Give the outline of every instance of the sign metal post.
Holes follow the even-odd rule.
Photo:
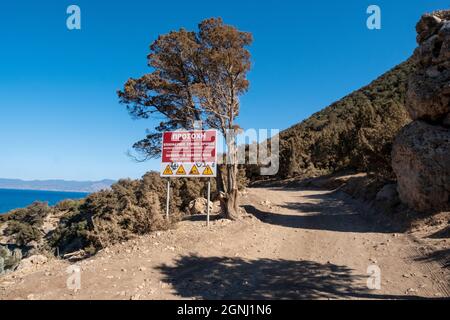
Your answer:
[[[209,227],[210,223],[210,195],[211,183],[211,179],[208,179],[207,192],[207,227]]]
[[[168,178],[167,181],[167,191],[166,208],[166,219],[169,220],[169,214],[170,198],[170,178]]]

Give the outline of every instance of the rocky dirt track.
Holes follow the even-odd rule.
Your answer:
[[[407,234],[395,233],[365,220],[363,208],[345,195],[330,191],[264,188],[252,188],[242,197],[242,203],[249,215],[240,221],[213,220],[210,229],[205,228],[204,216],[195,216],[178,224],[177,229],[164,232],[159,232],[106,249],[91,258],[74,263],[81,267],[81,290],[70,291],[66,285],[69,262],[55,259],[26,270],[18,271],[0,278],[0,299],[7,299],[330,299],[369,299],[440,298],[450,297],[449,240],[433,230],[424,230]],[[371,265],[379,266],[381,273],[381,290],[367,289],[367,268]]]

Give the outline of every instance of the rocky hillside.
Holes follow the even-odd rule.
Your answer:
[[[350,168],[366,172],[371,171],[388,178],[393,177],[390,161],[390,156],[393,139],[399,130],[410,121],[409,117],[405,109],[405,101],[407,89],[408,77],[413,71],[414,67],[411,61],[406,61],[380,77],[367,86],[363,87],[331,105],[302,122],[280,133],[280,178],[299,176],[307,176],[330,173],[338,170]]]

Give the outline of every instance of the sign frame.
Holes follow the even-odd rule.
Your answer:
[[[217,177],[217,142],[218,132],[214,129],[206,130],[184,130],[164,132],[162,136],[162,145],[161,152],[162,154],[160,166],[160,176],[164,178],[213,178]]]

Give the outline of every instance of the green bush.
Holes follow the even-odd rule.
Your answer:
[[[4,234],[11,237],[17,245],[22,246],[26,246],[32,241],[39,241],[42,237],[42,232],[36,227],[27,223],[20,222],[15,220],[8,222],[8,227],[4,230]]]
[[[56,204],[55,206],[55,210],[63,212],[64,211],[72,211],[77,209],[82,202],[84,200],[76,200],[66,199],[68,200],[63,200]]]
[[[46,203],[37,201],[25,208],[17,209],[11,211],[2,216],[2,221],[9,221],[13,220],[18,221],[32,225],[38,227],[42,226],[44,219],[48,214],[52,212],[52,208]]]
[[[17,209],[2,217],[2,221],[9,221],[4,234],[10,235],[18,245],[26,245],[32,241],[38,241],[42,239],[43,234],[41,230],[45,218],[51,213],[60,219],[56,229],[46,235],[45,239],[48,250],[55,252],[56,247],[61,255],[82,249],[91,253],[115,243],[120,242],[154,231],[170,228],[172,224],[180,220],[184,210],[192,200],[201,197],[206,197],[208,178],[195,179],[179,178],[171,179],[170,210],[170,221],[166,221],[164,217],[166,206],[167,180],[160,177],[159,172],[150,172],[137,180],[123,179],[112,185],[111,189],[93,193],[83,200],[65,200],[60,202],[53,207],[49,207],[46,203],[35,203],[24,209]],[[248,182],[242,167],[239,176],[241,188]],[[212,200],[217,196],[215,179],[211,179],[212,185]]]
[[[43,234],[41,230],[44,220],[54,210],[46,203],[40,202],[36,202],[25,208],[13,210],[2,217],[4,221],[8,222],[7,226],[4,231],[4,234],[11,237],[17,245],[24,246],[28,245],[32,241],[41,241]]]
[[[170,215],[171,221],[164,220],[166,205],[167,180],[163,179],[157,172],[149,172],[138,180],[123,179],[112,185],[111,189],[97,192],[90,195],[82,201],[74,202],[61,202],[54,209],[64,211],[57,229],[48,238],[49,245],[53,248],[58,247],[60,253],[63,254],[81,249],[93,253],[99,249],[115,243],[127,240],[139,235],[145,234],[153,231],[166,229],[181,218],[184,209],[193,199],[206,196],[206,179],[187,179],[183,178],[171,179]],[[215,181],[212,185],[212,192],[215,192]]]

